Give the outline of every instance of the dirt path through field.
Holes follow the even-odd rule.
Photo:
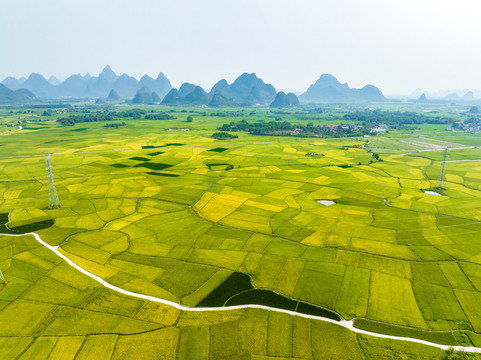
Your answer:
[[[481,353],[481,348],[473,347],[454,346],[442,345],[418,339],[405,337],[400,337],[370,332],[353,327],[353,321],[342,320],[340,322],[322,317],[304,314],[286,310],[259,305],[243,305],[227,307],[199,308],[192,308],[181,305],[171,301],[151,296],[133,292],[120,288],[109,283],[100,277],[82,268],[66,256],[59,251],[58,246],[52,246],[43,241],[37,233],[28,233],[20,235],[4,234],[0,234],[2,236],[21,236],[32,235],[42,245],[47,248],[65,261],[71,266],[99,283],[103,286],[117,292],[121,293],[125,295],[160,303],[171,306],[183,311],[207,312],[212,311],[227,311],[235,309],[252,308],[262,309],[279,312],[311,319],[323,321],[339,325],[354,332],[376,337],[396,340],[407,341],[436,347],[445,350],[452,348],[456,351],[460,351],[476,353]]]

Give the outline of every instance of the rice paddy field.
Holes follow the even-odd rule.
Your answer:
[[[440,344],[481,347],[481,151],[481,135],[448,132],[438,125],[425,125],[417,132],[394,131],[373,137],[331,139],[261,136],[237,133],[238,139],[216,140],[209,136],[222,124],[239,120],[191,110],[175,113],[176,120],[124,120],[127,126],[107,128],[96,122],[64,126],[54,120],[60,115],[19,114],[0,109],[0,129],[14,129],[0,135],[0,221],[1,232],[21,234],[33,231],[82,268],[123,289],[168,300],[190,307],[209,306],[209,294],[223,294],[212,307],[256,303],[282,308],[292,306],[305,314],[326,311],[341,319],[353,320],[356,327],[374,332],[417,338]],[[6,280],[0,287],[0,359],[340,359],[442,359],[443,350],[424,345],[357,334],[332,323],[261,309],[190,312],[116,293],[74,269],[30,236],[0,236],[0,268]],[[55,182],[62,208],[48,209],[49,190],[44,155],[50,151]],[[437,196],[423,191],[434,189],[443,165],[444,148],[449,148],[446,166],[446,190],[436,190]],[[267,110],[247,113],[250,121],[261,121],[271,116]],[[230,281],[234,273],[247,275],[246,288]],[[339,122],[335,117],[316,120],[320,123]],[[188,115],[195,117],[192,123],[185,123]]]

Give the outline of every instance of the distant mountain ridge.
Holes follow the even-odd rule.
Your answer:
[[[266,83],[255,74],[244,73],[237,78],[230,86],[224,78],[214,85],[208,94],[202,87],[189,83],[183,83],[179,89],[171,89],[162,101],[161,105],[178,106],[201,106],[218,107],[231,106],[229,107],[242,106],[269,105],[274,99],[276,95],[276,89],[271,85]]]
[[[432,91],[417,89],[411,93],[403,96],[406,98],[414,100],[418,100],[420,96],[424,93],[428,99],[437,101],[442,100],[449,101],[466,102],[470,102],[475,101],[481,99],[481,90],[471,89],[464,88],[466,89],[458,89],[444,90]]]
[[[170,82],[163,73],[159,73],[158,77],[154,79],[144,74],[140,81],[126,74],[118,75],[107,65],[97,77],[93,77],[88,73],[84,76],[77,74],[72,75],[62,82],[54,77],[50,77],[48,81],[41,74],[33,73],[26,79],[17,79],[12,77],[8,77],[2,81],[2,84],[13,90],[24,88],[34,93],[37,97],[46,98],[66,97],[83,98],[106,98],[113,89],[118,95],[124,98],[133,98],[138,91],[143,87],[147,87],[163,98],[172,87]]]
[[[131,102],[134,104],[150,104],[148,105],[159,104],[161,101],[161,99],[157,93],[152,91],[148,87],[144,86],[135,94],[135,95]]]
[[[21,88],[14,91],[2,84],[0,84],[0,104],[4,105],[8,105],[21,104],[30,103],[36,100],[35,95],[28,90]]]
[[[271,108],[283,108],[299,106],[300,104],[298,98],[294,93],[290,93],[286,94],[282,91],[278,93],[277,94],[275,99],[270,105]]]
[[[179,89],[171,89],[170,91],[161,102],[162,105],[175,106],[209,106],[211,101],[211,97],[202,87],[192,84],[188,83],[184,83]]]
[[[216,83],[211,90],[210,95],[213,96],[217,94],[221,95],[226,99],[230,100],[237,104],[242,106],[263,105],[268,105],[276,98],[276,91],[273,85],[267,84],[254,73],[244,73],[236,79],[230,86],[225,79],[223,79]]]
[[[161,71],[156,79],[144,74],[139,80],[126,74],[118,75],[112,70],[110,66],[106,66],[98,76],[73,74],[62,82],[52,75],[48,80],[39,73],[32,73],[27,79],[10,77],[5,78],[1,83],[13,91],[22,88],[26,89],[39,98],[95,98],[102,102],[136,99],[134,103],[160,103],[171,106],[199,106],[222,107],[249,106],[264,106],[281,107],[298,106],[298,101],[305,103],[345,103],[368,102],[381,102],[385,100],[383,93],[376,86],[367,85],[360,89],[350,88],[347,83],[342,84],[333,76],[329,74],[324,74],[299,97],[292,93],[278,93],[273,85],[266,83],[254,73],[244,73],[238,77],[230,84],[224,79],[217,82],[208,93],[201,87],[185,81],[179,89],[173,89],[171,83]],[[465,99],[469,99],[474,95],[466,94]],[[149,89],[148,94],[143,89]]]
[[[330,103],[369,102],[380,102],[385,101],[384,95],[382,93],[378,88],[372,85],[367,85],[360,89],[350,88],[347,83],[342,84],[333,76],[329,74],[323,74],[316,82],[310,86],[306,92],[299,96],[299,100],[303,102]]]

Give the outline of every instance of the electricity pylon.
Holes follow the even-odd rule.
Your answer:
[[[446,176],[445,178],[446,172],[446,165],[447,155],[448,149],[446,148],[444,153],[444,157],[442,165],[441,173],[440,174],[436,184],[435,189],[440,190],[446,190]]]
[[[53,174],[52,170],[50,153],[48,152],[46,156],[47,169],[47,173],[49,185],[49,203],[48,207],[49,209],[60,208],[61,206],[56,189],[54,182]]]

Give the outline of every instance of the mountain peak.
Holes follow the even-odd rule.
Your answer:
[[[12,90],[16,90],[20,88],[23,81],[20,80],[22,79],[17,79],[14,77],[9,76],[2,81],[2,84]]]
[[[156,79],[157,81],[160,80],[166,80],[168,81],[167,77],[162,73],[164,72],[160,72],[157,77]]]
[[[141,87],[138,91],[138,93],[150,93],[152,92],[150,88],[147,86],[145,85]]]
[[[332,86],[336,86],[341,85],[337,78],[330,74],[325,73],[327,74],[322,74],[316,82],[315,84],[319,86],[325,86],[323,87]]]
[[[372,85],[365,85],[362,89],[350,88],[347,83],[342,84],[333,75],[325,73],[327,74],[322,74],[316,82],[310,86],[306,92],[300,96],[300,99],[304,101],[316,102],[339,103],[344,103],[374,101],[384,101],[385,99],[381,91],[376,87]]]
[[[177,89],[174,88],[170,90],[164,98],[161,103],[163,105],[176,105],[180,100],[180,96]]]
[[[228,83],[225,79],[221,79],[213,86],[210,92],[213,96],[214,95],[217,93],[222,93],[223,97],[230,98],[228,97],[232,97],[230,87]]]
[[[240,76],[238,77],[241,78],[256,78],[256,79],[258,78],[256,74],[254,73],[249,73],[245,72]]]
[[[185,97],[186,96],[194,90],[197,86],[193,84],[186,82],[182,84],[178,92],[181,97]]]
[[[114,73],[110,66],[108,65],[107,65],[103,68],[102,73]]]
[[[153,78],[145,74],[141,77],[140,82],[150,81],[153,81]]]
[[[286,94],[282,91],[278,92],[275,99],[270,105],[271,108],[283,108],[290,107],[299,106],[299,101],[297,97],[294,93],[290,93]]]
[[[107,98],[107,101],[120,101],[121,99],[120,95],[113,89],[112,89],[109,94]]]
[[[240,105],[245,105],[268,104],[272,102],[276,95],[275,88],[269,84],[265,84],[263,80],[257,77],[256,73],[246,73],[246,72],[241,75],[230,85],[223,79],[216,83],[211,90],[211,95],[220,94],[226,99],[230,99]],[[218,99],[222,99],[219,96]]]
[[[52,84],[53,85],[58,85],[63,82],[62,81],[58,79],[58,78],[53,75],[49,77],[48,82]]]
[[[263,80],[259,79],[255,73],[244,73],[238,77],[234,82],[235,83],[247,83],[252,84],[260,80],[261,81]]]
[[[218,81],[214,86],[216,85],[220,85],[225,86],[223,85],[228,85],[228,82],[224,79],[222,79]]]
[[[27,80],[33,81],[32,80],[38,81],[39,80],[43,81],[47,81],[44,76],[39,73],[31,73]]]
[[[25,89],[21,89],[13,91],[4,85],[0,83],[0,104],[12,104],[29,103],[35,100],[35,95],[29,91]]]
[[[172,89],[171,83],[165,76],[161,71],[155,80],[151,77],[147,75],[143,75],[140,80],[139,83],[140,86],[147,86],[155,92],[156,92],[158,96],[163,97]]]
[[[104,80],[102,81],[112,82],[116,80],[117,78],[117,76],[113,71],[109,65],[107,65],[102,71],[99,76],[99,79]]]

